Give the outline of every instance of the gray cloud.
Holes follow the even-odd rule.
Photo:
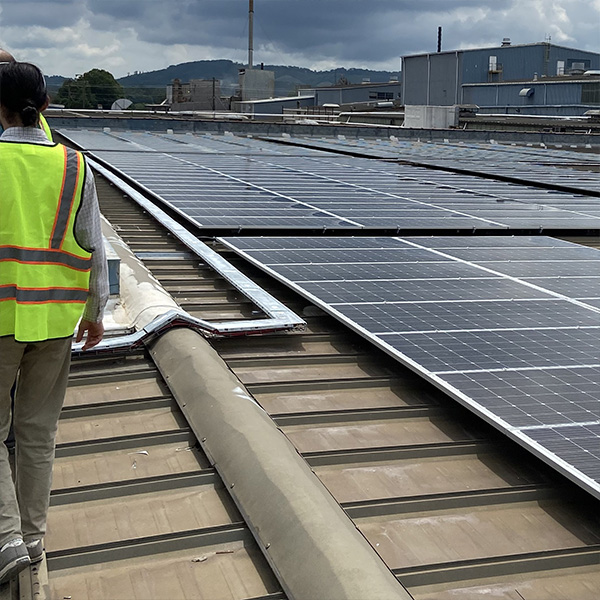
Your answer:
[[[511,37],[514,43],[542,42],[549,34],[555,43],[597,51],[597,24],[600,17],[600,3],[596,0],[366,0],[255,0],[255,57],[257,61],[303,66],[328,65],[398,69],[400,55],[436,50],[437,26],[443,26],[443,49],[448,50],[469,47],[498,45],[503,37]],[[172,63],[205,58],[227,58],[244,61],[247,39],[247,0],[0,0],[0,45],[8,42],[28,53],[57,62],[58,53],[51,52],[53,44],[64,51],[64,64],[76,64],[78,47],[81,66],[74,67],[79,71],[102,64],[84,64],[100,57],[106,65],[120,65],[121,70],[160,69]],[[69,27],[77,43],[52,33]],[[34,27],[41,27],[45,31],[30,33]],[[61,72],[58,64],[52,71]]]
[[[255,49],[268,45],[284,54],[304,55],[319,60],[329,58],[354,61],[383,62],[406,53],[435,50],[438,25],[443,27],[446,48],[460,48],[466,43],[495,45],[506,35],[516,37],[520,43],[542,41],[556,23],[558,15],[553,1],[546,1],[547,15],[540,15],[539,2],[516,0],[374,0],[255,0]],[[243,50],[247,42],[247,0],[173,0],[166,2],[147,0],[88,0],[93,23],[97,17],[99,27],[129,26],[135,29],[140,40],[165,44],[186,44]],[[570,1],[562,4],[583,17],[577,17],[578,26],[585,35],[590,8],[586,0]],[[587,31],[592,35],[597,26],[592,19]],[[538,19],[520,19],[525,14]],[[585,19],[583,8],[588,14]]]
[[[8,26],[13,27],[17,26],[26,27],[42,26],[52,29],[73,26],[86,12],[85,2],[75,0],[52,0],[48,1],[32,0],[1,0],[0,5],[0,28]]]
[[[418,3],[406,0],[376,0],[369,2],[358,0],[256,0],[255,5],[255,46],[258,51],[261,46],[268,45],[283,53],[312,56],[320,60],[326,58],[383,62],[404,53],[407,39],[412,40],[411,46],[420,50],[425,49],[424,35],[432,41],[430,45],[434,48],[438,25],[442,25],[448,12],[449,0],[423,0]],[[103,29],[116,26],[129,26],[135,29],[140,40],[165,44],[181,43],[243,50],[246,44],[247,28],[247,0],[176,0],[166,3],[143,0],[89,0],[92,23]],[[466,16],[476,6],[508,6],[511,1],[473,0],[456,0],[450,4],[454,11],[462,11]],[[429,30],[415,32],[415,22]]]

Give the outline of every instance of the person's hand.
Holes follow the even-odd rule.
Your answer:
[[[76,342],[82,342],[85,333],[87,332],[86,340],[82,348],[83,351],[90,349],[102,340],[104,332],[104,327],[102,322],[97,323],[82,319],[79,326],[76,338]]]

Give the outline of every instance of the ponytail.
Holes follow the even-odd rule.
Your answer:
[[[20,112],[21,119],[25,127],[32,127],[37,125],[39,118],[40,113],[32,103],[28,103]]]

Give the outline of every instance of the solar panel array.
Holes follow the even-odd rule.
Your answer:
[[[349,138],[344,136],[321,138],[300,136],[292,137],[287,135],[283,139],[286,143],[323,150],[351,152],[376,158],[412,161],[431,166],[466,169],[493,176],[508,176],[526,181],[546,184],[567,185],[585,192],[600,192],[600,160],[597,153],[551,148],[542,145],[525,147],[513,145],[449,142],[406,141],[395,138],[370,140]],[[282,141],[281,137],[265,137],[274,141]]]
[[[600,251],[545,237],[493,237],[359,238],[226,238],[223,242],[254,263],[292,287],[409,366],[600,498],[600,261]]]
[[[591,230],[600,229],[600,206],[596,198],[552,191],[406,165],[390,164],[372,160],[336,156],[316,150],[280,146],[253,138],[188,134],[160,134],[129,132],[107,133],[97,131],[63,130],[63,134],[144,187],[200,227],[223,231],[248,231],[256,233],[278,229],[331,230],[368,229],[392,231],[490,231]]]
[[[251,136],[236,136],[229,134],[213,135],[209,133],[200,134],[188,133],[154,133],[146,131],[108,131],[77,129],[60,129],[60,133],[90,152],[105,150],[128,152],[161,152],[178,154],[182,152],[206,154],[237,154],[242,155],[261,154],[294,156],[295,155],[308,155],[323,156],[324,151],[291,147],[284,148],[278,145],[262,141]]]
[[[594,493],[600,497],[600,342],[600,252],[544,237],[525,237],[523,233],[552,229],[556,231],[600,230],[600,203],[593,195],[596,177],[574,171],[574,153],[569,151],[495,146],[405,143],[394,140],[322,140],[288,139],[298,145],[283,145],[245,136],[70,130],[61,132],[183,215],[187,219],[211,232],[269,234],[318,231],[352,234],[357,230],[429,232],[431,237],[328,237],[228,238],[224,242],[334,315]],[[570,187],[581,186],[581,195],[411,165],[331,153],[358,147],[367,156],[410,160],[440,166],[458,165],[485,173],[512,174],[535,181],[551,182],[557,172],[566,174]],[[447,232],[518,232],[522,237],[492,236],[441,237]],[[586,169],[594,166],[595,157],[576,155]]]

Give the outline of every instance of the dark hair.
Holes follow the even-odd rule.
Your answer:
[[[0,105],[10,113],[19,115],[24,126],[28,127],[37,125],[40,111],[47,99],[46,83],[43,75],[39,68],[32,64],[21,62],[13,61],[0,65]]]

